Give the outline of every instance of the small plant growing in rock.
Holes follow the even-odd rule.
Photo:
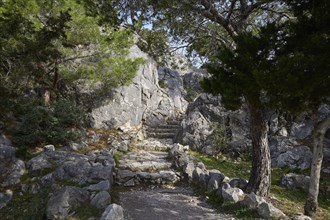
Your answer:
[[[230,134],[229,136],[228,128],[224,123],[214,122],[211,126],[213,130],[213,131],[210,137],[212,146],[213,146],[215,150],[219,153],[225,153],[228,151],[230,139]]]
[[[165,83],[164,79],[160,79],[162,80],[158,80],[160,81],[158,82],[160,87],[163,88],[165,88]]]

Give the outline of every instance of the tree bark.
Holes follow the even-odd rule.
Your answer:
[[[324,136],[327,130],[330,126],[330,116],[327,116],[327,118],[319,123],[317,123],[318,117],[314,117],[313,152],[313,156],[311,168],[311,172],[310,181],[307,199],[305,204],[304,209],[305,214],[312,217],[315,215],[318,205],[319,183],[322,163],[323,157],[323,150]]]
[[[262,109],[259,104],[255,105],[255,102],[252,103],[248,101],[249,114],[250,118],[250,130],[252,141],[252,169],[248,184],[247,183],[246,192],[253,192],[257,195],[262,196],[267,196],[269,192],[271,182],[271,167],[270,152],[268,144],[268,137],[267,135],[268,131],[268,127],[267,122],[264,118]]]

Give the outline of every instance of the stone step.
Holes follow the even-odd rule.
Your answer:
[[[166,122],[168,126],[169,125],[175,125],[179,126],[181,123],[181,121],[175,120],[170,120]]]
[[[179,174],[173,171],[169,170],[161,171],[153,173],[140,171],[121,170],[117,170],[116,177],[115,179],[117,184],[129,187],[131,186],[135,186],[143,183],[162,184],[177,183],[180,179]]]
[[[167,160],[168,154],[167,152],[159,152],[161,151],[150,152],[142,150],[141,150],[137,152],[130,152],[122,156],[119,165],[118,163],[118,168],[120,169],[124,169],[134,171],[142,171],[153,172],[161,170],[166,170],[170,169],[172,163]]]
[[[146,130],[150,133],[176,133],[177,129],[171,128],[149,128]]]
[[[163,124],[161,125],[156,126],[158,127],[150,127],[151,129],[155,128],[160,129],[177,129],[181,127],[178,125]]]
[[[174,138],[176,134],[177,133],[148,133],[148,137],[155,138],[163,139],[168,138]]]
[[[161,139],[163,140],[149,138],[149,139],[141,141],[142,142],[136,143],[135,142],[133,149],[151,151],[166,151],[172,148],[173,140],[171,139]]]

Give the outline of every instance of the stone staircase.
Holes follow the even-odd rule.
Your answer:
[[[166,124],[160,125],[156,127],[151,127],[147,128],[147,139],[133,143],[129,147],[129,151],[122,155],[117,165],[115,182],[118,184],[124,186],[134,186],[145,183],[158,184],[165,184],[174,183],[180,180],[180,174],[171,169],[172,164],[169,160],[168,150],[172,148],[173,144],[173,139],[181,123],[181,119],[176,119],[168,120]]]
[[[174,183],[180,180],[179,174],[175,171],[171,169],[172,163],[168,159],[168,150],[172,147],[172,143],[163,143],[156,139],[148,139],[135,143],[131,145],[127,153],[122,155],[117,165],[115,181],[119,185],[130,187],[146,183],[153,184],[165,184]]]
[[[175,136],[180,126],[181,121],[182,119],[180,118],[178,119],[172,119],[167,121],[166,124],[159,125],[156,127],[149,127],[147,130],[147,134],[148,138],[167,139],[173,139]]]

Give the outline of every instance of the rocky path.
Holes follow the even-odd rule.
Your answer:
[[[128,152],[122,155],[117,166],[115,182],[125,188],[125,189],[119,193],[119,203],[124,209],[124,215],[126,220],[176,220],[201,219],[205,220],[222,219],[234,219],[231,216],[219,213],[199,197],[195,195],[193,189],[188,186],[173,186],[180,181],[180,174],[171,168],[172,163],[169,160],[168,152],[173,146],[172,140],[167,138],[174,136],[174,123],[169,125],[165,125],[160,128],[154,128],[149,130],[150,136],[158,138],[150,138],[131,145]]]

